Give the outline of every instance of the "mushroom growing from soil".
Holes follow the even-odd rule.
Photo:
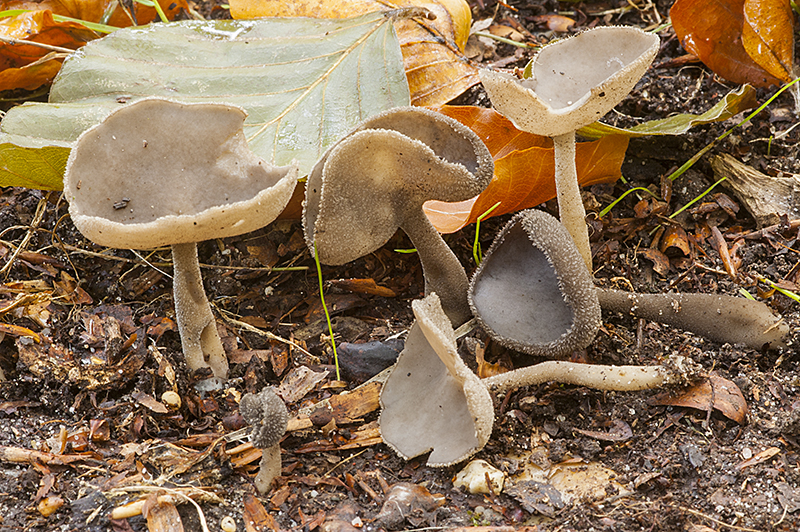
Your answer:
[[[399,228],[404,230],[416,248],[421,261],[425,278],[425,294],[435,292],[440,295],[442,306],[453,324],[457,326],[472,318],[466,297],[468,280],[461,264],[422,211],[423,202],[434,199],[450,202],[466,200],[479,194],[490,182],[493,172],[493,160],[488,150],[478,136],[467,127],[448,117],[422,108],[400,107],[382,113],[367,120],[328,150],[312,171],[308,179],[303,217],[306,240],[313,253],[315,243],[322,263],[340,265],[372,252],[386,243]]]
[[[464,363],[457,352],[455,334],[450,321],[443,311],[437,293],[432,293],[423,299],[411,302],[416,321],[409,332],[406,344],[382,389],[380,399],[382,410],[379,421],[382,439],[406,460],[431,451],[427,463],[432,466],[447,466],[467,459],[483,447],[491,435],[494,413],[492,399],[482,382]]]
[[[552,216],[540,210],[527,210],[516,214],[499,233],[473,277],[468,294],[470,306],[479,323],[500,344],[525,353],[553,358],[566,358],[574,351],[585,347],[593,341],[601,322],[601,310],[591,276],[569,234],[562,224]]]
[[[171,245],[174,269],[174,305],[184,354],[190,371],[210,367],[214,377],[205,384],[215,386],[227,378],[228,363],[203,286],[198,260],[196,242],[238,235],[264,227],[277,217],[289,200],[297,182],[297,166],[274,167],[249,151],[242,127],[247,113],[239,107],[217,103],[188,104],[152,97],[121,107],[79,137],[70,154],[64,179],[64,189],[73,223],[85,237],[100,245],[117,248],[142,249]]]
[[[659,47],[659,36],[633,27],[597,27],[545,46],[533,60],[530,78],[525,79],[485,69],[480,72],[481,80],[496,110],[507,117],[520,130],[553,138],[555,151],[555,180],[561,220],[572,236],[587,266],[591,271],[591,257],[584,209],[577,180],[575,157],[575,134],[577,130],[596,121],[616,106],[633,88],[657,54]]]
[[[241,397],[239,406],[241,414],[245,421],[252,426],[251,438],[253,446],[262,450],[262,455],[259,471],[255,479],[255,486],[261,494],[267,493],[274,479],[281,475],[281,467],[280,442],[286,430],[288,423],[288,411],[283,400],[277,395],[273,389],[268,387],[257,394],[248,393]]]
[[[767,305],[762,302],[744,298],[724,295],[692,293],[643,294],[606,289],[597,289],[601,308],[681,328],[720,343],[743,344],[754,349],[786,347],[790,329],[782,319],[774,316]]]

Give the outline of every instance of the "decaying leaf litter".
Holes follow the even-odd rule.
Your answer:
[[[209,298],[215,305],[233,372],[229,390],[209,395],[197,394],[182,363],[171,301],[169,254],[111,250],[112,260],[98,260],[108,250],[88,246],[69,224],[57,195],[7,188],[2,212],[6,258],[30,234],[25,250],[18,253],[3,291],[10,304],[2,319],[12,330],[0,344],[10,381],[3,384],[5,498],[2,527],[13,529],[126,529],[107,521],[111,509],[130,501],[149,516],[128,518],[131,529],[171,530],[174,504],[186,530],[202,530],[195,506],[178,502],[194,497],[211,529],[219,529],[227,515],[244,531],[250,519],[265,526],[335,529],[356,525],[404,528],[431,526],[538,526],[543,529],[675,530],[723,523],[756,530],[796,528],[796,432],[793,352],[766,353],[720,345],[669,328],[616,315],[604,316],[602,331],[586,353],[594,362],[648,364],[674,353],[685,354],[717,374],[706,386],[673,400],[646,393],[602,393],[583,388],[543,385],[510,393],[497,402],[494,434],[478,457],[509,475],[501,494],[471,495],[453,488],[452,479],[461,468],[429,469],[421,459],[403,463],[381,444],[376,425],[377,383],[346,395],[334,380],[313,267],[298,225],[283,221],[246,237],[202,243],[200,251]],[[596,275],[605,286],[657,292],[670,289],[735,294],[742,286],[758,297],[769,297],[772,285],[750,281],[760,276],[795,291],[794,225],[789,218],[761,233],[744,211],[743,201],[721,184],[677,217],[667,218],[719,180],[706,158],[673,183],[662,180],[733,123],[696,127],[685,136],[632,139],[621,171],[629,183],[592,187],[586,201],[596,213],[630,188],[650,186],[657,198],[638,190],[593,224]],[[340,342],[387,339],[411,326],[410,300],[421,297],[424,286],[416,257],[393,252],[411,245],[399,235],[377,253],[341,267],[323,267],[347,388],[354,389],[366,370]],[[675,112],[703,113],[732,89],[699,67],[657,67],[683,53],[667,29],[656,66],[607,120],[626,127]],[[283,440],[283,477],[268,497],[257,498],[241,468],[255,472],[259,455],[245,442],[218,440],[242,427],[236,408],[239,395],[267,385],[277,385],[290,410],[289,435]],[[792,99],[783,97],[708,155],[727,152],[769,178],[787,179],[796,172],[797,134],[791,128]],[[643,10],[596,15],[621,6],[608,5],[572,14],[576,21],[650,26],[666,16],[668,6],[640,6]],[[479,358],[481,372],[531,362],[477,336],[482,344],[466,339],[461,349],[469,362]],[[516,11],[498,8],[497,25],[519,29],[518,21],[539,37],[551,7],[512,3]],[[472,270],[473,226],[447,237],[463,264]],[[594,486],[608,500],[594,503],[575,503],[570,482]],[[793,326],[797,324],[792,299],[777,293],[769,300]],[[479,238],[486,249],[505,219],[483,221]],[[501,44],[486,62],[515,58],[516,48]],[[458,103],[488,105],[477,88]],[[309,267],[298,272],[266,272],[273,265]],[[91,362],[88,372],[77,364],[74,353]],[[738,425],[744,405],[749,409],[749,424]],[[522,54],[508,65],[525,66],[527,55]],[[758,90],[759,104],[775,91]],[[487,5],[482,17],[492,16],[497,5]]]

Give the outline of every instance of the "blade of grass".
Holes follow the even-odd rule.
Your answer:
[[[321,302],[326,319],[334,356],[336,375],[337,382],[341,380],[335,340],[330,317],[324,298],[323,283],[323,279],[316,244],[314,241],[314,257],[317,270]]]
[[[670,220],[676,216],[711,192],[714,188],[722,182],[727,179],[727,176],[720,179],[699,195],[687,203],[682,207],[678,210],[669,216]]]
[[[630,189],[623,193],[620,197],[615,200],[598,214],[598,218],[601,218],[610,212],[614,206],[615,206],[621,201],[629,194],[636,191],[640,190],[648,193],[654,198],[658,199],[658,196],[648,189],[644,187],[635,187]]]
[[[762,276],[758,275],[757,277],[759,281],[763,282],[768,285],[775,290],[788,297],[800,303],[800,296],[794,292],[780,287],[774,282]]]
[[[138,3],[150,7],[154,7],[161,21],[165,23],[169,21],[159,2],[152,0],[134,0]]]
[[[107,34],[115,31],[120,28],[103,24],[86,21],[66,16],[53,14],[53,19],[57,22],[71,22],[80,24],[94,31]],[[14,17],[33,10],[21,9],[16,9],[14,10],[8,10],[0,11],[0,18]]]
[[[497,202],[478,217],[476,221],[475,236],[473,247],[473,255],[476,265],[480,265],[483,256],[479,240],[480,226],[481,221],[499,206],[502,202]]]

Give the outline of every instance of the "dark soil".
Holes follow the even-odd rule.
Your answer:
[[[750,412],[741,424],[714,408],[656,405],[657,392],[619,393],[552,384],[520,389],[496,398],[496,420],[490,443],[476,456],[509,474],[502,494],[472,495],[452,485],[463,464],[441,469],[426,467],[424,457],[405,462],[374,438],[377,410],[339,424],[325,417],[288,433],[281,443],[284,470],[270,493],[261,497],[251,483],[258,460],[235,433],[245,426],[237,407],[240,396],[272,384],[296,393],[302,385],[286,381],[304,367],[328,375],[287,405],[295,420],[320,401],[353,389],[387,364],[359,358],[344,344],[402,337],[413,321],[409,302],[424,295],[423,277],[417,256],[392,251],[412,246],[401,232],[380,251],[341,267],[322,267],[328,306],[332,308],[344,383],[336,381],[333,356],[322,313],[314,261],[307,251],[299,222],[285,220],[243,237],[201,243],[199,250],[207,294],[218,310],[218,322],[231,358],[231,379],[222,391],[198,392],[182,358],[172,305],[169,250],[144,254],[100,248],[85,240],[73,227],[58,193],[9,188],[0,195],[0,255],[4,266],[24,241],[0,289],[3,322],[36,331],[40,344],[12,330],[0,336],[0,366],[9,380],[0,383],[0,531],[177,530],[151,516],[111,520],[110,509],[163,489],[162,496],[189,487],[204,489],[195,506],[175,499],[184,530],[202,530],[199,508],[210,530],[220,530],[222,518],[233,518],[237,530],[285,530],[422,529],[482,526],[585,531],[771,530],[794,531],[800,527],[800,388],[796,347],[772,353],[712,342],[677,329],[605,312],[598,339],[576,359],[605,364],[653,365],[676,353],[690,358],[741,390]],[[796,121],[793,100],[786,94],[726,139],[675,182],[667,202],[631,193],[601,221],[591,212],[595,274],[600,285],[647,292],[681,291],[739,295],[742,288],[768,303],[796,332],[800,318],[797,302],[757,281],[760,275],[797,290],[799,233],[787,223],[764,236],[740,241],[736,279],[729,277],[707,231],[716,226],[729,244],[758,227],[733,193],[721,186],[676,219],[692,243],[689,255],[674,247],[663,251],[667,270],[641,251],[653,248],[657,225],[716,182],[709,160],[712,155],[725,152],[771,176],[798,174],[798,128],[781,137]],[[704,112],[733,87],[698,63],[670,67],[668,62],[685,53],[668,28],[655,66],[605,121],[624,127],[681,112]],[[594,214],[632,187],[648,187],[661,198],[664,178],[741,118],[694,128],[685,136],[632,139],[623,171],[626,181],[589,188],[584,201]],[[473,3],[476,20],[495,14],[499,23],[519,22],[541,41],[553,36],[530,17],[566,10],[584,24],[629,24],[647,28],[668,17],[669,0],[640,6],[614,0],[589,5],[548,2]],[[557,464],[581,486],[597,485],[604,496],[569,502],[522,477],[523,471]],[[510,368],[539,361],[504,349],[475,330],[461,348],[473,365],[476,341],[486,347],[486,360]],[[445,238],[471,273],[474,226]],[[392,299],[352,290],[347,279],[371,279],[396,293]],[[483,222],[480,237],[484,250],[509,216]],[[456,103],[489,105],[481,88],[472,88]],[[484,64],[515,56],[516,48],[501,43]],[[27,294],[23,312],[4,307],[19,294]],[[225,13],[205,1],[199,11],[215,18]],[[173,409],[163,393],[176,391],[182,403]],[[612,472],[613,480],[603,479],[591,463]],[[506,66],[525,66],[528,51]],[[758,102],[763,103],[775,90],[758,90]],[[11,450],[49,453],[21,458]],[[47,516],[46,505],[60,502],[58,510]],[[269,267],[304,267],[289,271],[270,271]],[[622,427],[623,436],[601,436]]]

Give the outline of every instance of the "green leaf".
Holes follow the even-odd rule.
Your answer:
[[[740,89],[730,92],[712,108],[700,115],[688,114],[680,114],[663,119],[646,122],[627,129],[623,129],[597,122],[579,130],[578,134],[589,139],[596,139],[610,135],[624,135],[630,137],[639,137],[651,135],[678,135],[686,133],[693,126],[726,120],[734,115],[756,106],[756,92],[754,88],[748,85],[743,85]]]
[[[267,161],[283,166],[296,158],[303,174],[308,173],[327,148],[364,119],[389,108],[411,103],[400,50],[391,19],[378,12],[349,19],[264,19],[245,21],[189,21],[123,29],[91,42],[66,60],[50,91],[50,104],[30,103],[11,109],[0,125],[0,186],[14,185],[58,189],[70,145],[84,131],[122,105],[151,95],[186,101],[217,101],[239,105],[249,113],[244,129],[252,150]]]

